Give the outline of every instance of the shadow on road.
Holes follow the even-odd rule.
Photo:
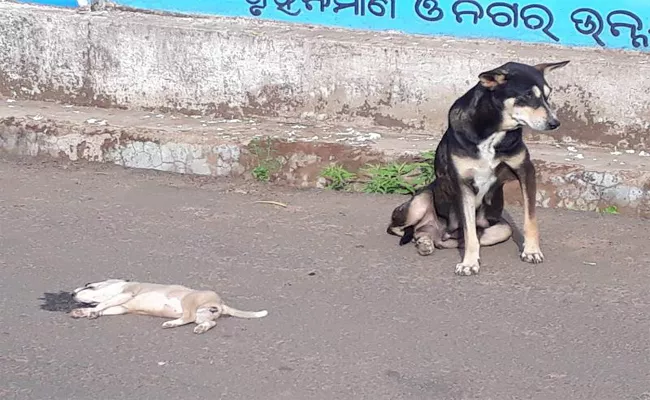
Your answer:
[[[69,312],[74,309],[83,306],[82,304],[74,300],[72,293],[63,291],[59,291],[59,293],[44,293],[43,297],[38,299],[44,301],[44,303],[39,306],[43,310],[55,312]]]

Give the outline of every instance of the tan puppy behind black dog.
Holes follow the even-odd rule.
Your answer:
[[[131,314],[155,316],[176,319],[162,323],[162,328],[172,328],[192,323],[197,323],[193,333],[201,334],[216,326],[216,320],[222,315],[228,315],[241,318],[261,318],[269,314],[266,310],[255,312],[240,310],[227,306],[216,292],[195,290],[179,285],[168,285],[149,283],[132,282],[120,279],[109,279],[104,281],[93,283],[89,283],[82,287],[75,289],[74,296],[75,301],[95,306],[86,308],[78,308],[71,311],[70,315],[74,318],[85,318],[94,319],[100,316]]]

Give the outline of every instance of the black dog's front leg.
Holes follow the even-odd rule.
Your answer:
[[[536,215],[536,179],[535,168],[528,155],[524,160],[520,167],[514,171],[519,181],[524,205],[524,247],[521,256],[521,260],[531,263],[543,263],[544,257],[540,249],[539,236],[539,230]]]
[[[464,245],[465,250],[462,262],[456,265],[455,269],[455,273],[459,275],[464,275],[468,276],[474,274],[478,274],[480,267],[479,263],[480,257],[480,245],[476,227],[476,196],[473,190],[466,183],[460,182],[460,189],[461,202],[460,209],[461,220],[463,225]]]

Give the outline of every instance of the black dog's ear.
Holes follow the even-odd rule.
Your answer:
[[[565,61],[554,63],[544,63],[535,65],[534,67],[543,74],[547,73],[545,72],[550,72],[556,69],[561,68],[567,65],[570,61],[571,60],[567,60]]]
[[[499,85],[504,84],[507,80],[507,72],[503,69],[499,68],[494,70],[481,73],[479,77],[481,85],[491,90],[495,89]]]

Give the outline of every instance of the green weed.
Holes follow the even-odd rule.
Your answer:
[[[268,168],[264,166],[258,165],[257,167],[252,170],[252,174],[255,179],[259,181],[266,182],[270,181],[270,173]]]
[[[613,214],[611,215],[619,214],[618,207],[615,205],[610,205],[612,206],[605,207],[602,211],[602,213],[607,214]]]
[[[363,183],[362,190],[367,193],[394,194],[413,194],[420,188],[429,184],[435,177],[433,164],[434,152],[430,151],[421,154],[417,162],[393,162],[385,165],[379,164],[369,164],[362,168],[358,176],[338,165],[332,165],[323,170],[321,175],[328,180],[327,187],[336,190],[348,190],[353,182]]]
[[[351,182],[356,178],[355,174],[348,171],[343,167],[339,165],[335,164],[327,167],[322,171],[320,175],[327,180],[326,188],[334,190],[347,190]]]
[[[249,150],[256,160],[257,166],[253,169],[251,173],[256,180],[264,182],[268,182],[271,178],[273,174],[277,172],[281,168],[282,164],[275,156],[275,151],[273,148],[273,143],[270,137],[267,136],[263,138],[254,138],[248,145]]]

